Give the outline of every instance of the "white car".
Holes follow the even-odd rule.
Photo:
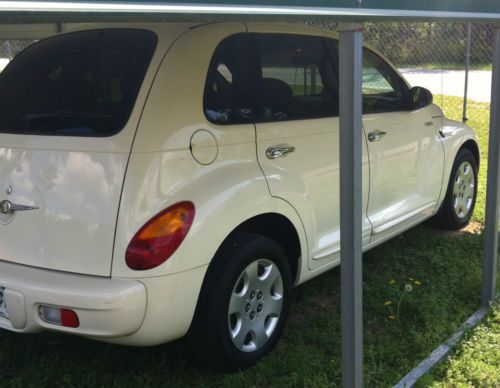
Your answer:
[[[188,335],[195,352],[218,368],[232,370],[249,366],[274,347],[286,322],[293,287],[339,265],[338,42],[335,33],[294,24],[232,23],[224,24],[142,24],[75,27],[75,31],[40,41],[17,56],[0,75],[0,328],[23,333],[51,330],[119,344],[143,346],[160,344]],[[363,242],[365,251],[431,217],[444,228],[459,229],[469,222],[476,198],[479,151],[474,132],[464,124],[446,119],[427,89],[409,86],[396,69],[374,51],[365,47],[363,75]]]

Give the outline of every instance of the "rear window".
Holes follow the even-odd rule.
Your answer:
[[[47,39],[32,46],[17,56],[0,75],[0,132],[6,133],[66,136],[85,136],[100,137],[114,135],[122,129],[128,120],[148,66],[156,46],[157,38],[155,34],[149,31],[136,29],[105,29],[72,33]]]

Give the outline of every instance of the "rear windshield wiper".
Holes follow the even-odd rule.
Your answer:
[[[30,123],[41,121],[55,121],[73,119],[79,120],[84,119],[103,119],[112,118],[113,116],[109,114],[98,114],[90,112],[85,112],[69,111],[61,110],[54,112],[42,113],[26,114],[21,120],[25,122]]]

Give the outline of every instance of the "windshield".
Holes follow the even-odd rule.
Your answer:
[[[127,122],[157,42],[156,35],[150,31],[135,29],[105,29],[79,32],[62,35],[44,40],[32,46],[17,56],[0,75],[0,132],[18,134],[27,134],[69,136],[110,136],[120,131]]]

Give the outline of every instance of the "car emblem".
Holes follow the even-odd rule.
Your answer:
[[[13,203],[8,200],[2,200],[0,203],[0,213],[3,214],[9,214],[13,213],[17,211],[26,211],[39,209],[39,207],[35,206],[22,205]]]

